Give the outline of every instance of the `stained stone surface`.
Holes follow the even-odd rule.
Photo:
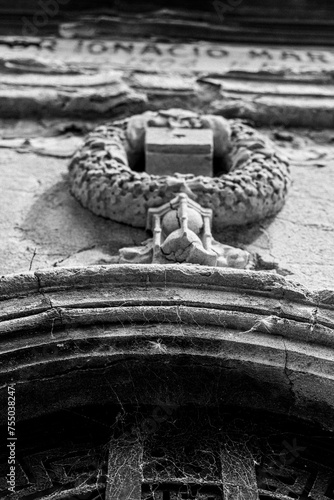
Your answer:
[[[84,209],[69,193],[67,177],[67,167],[70,155],[79,145],[83,136],[77,123],[76,133],[55,134],[56,129],[71,130],[73,123],[59,122],[45,126],[35,122],[18,122],[1,124],[2,137],[6,131],[9,138],[0,140],[1,182],[0,211],[0,274],[34,270],[51,266],[75,266],[115,262],[119,248],[138,245],[148,237],[145,231],[101,218]],[[223,243],[242,247],[250,251],[259,253],[264,267],[273,268],[273,261],[278,271],[289,279],[296,280],[312,288],[332,288],[334,280],[333,246],[334,242],[334,132],[330,130],[321,132],[312,132],[305,130],[261,129],[280,145],[291,159],[291,170],[293,182],[285,207],[275,218],[244,228],[229,228],[213,236]],[[95,125],[86,122],[84,133]],[[28,145],[26,140],[29,135],[35,138]]]
[[[213,170],[213,134],[212,130],[206,129],[195,130],[189,129],[173,129],[153,127],[148,127],[146,134],[145,149],[145,170],[152,175],[172,175],[177,172],[185,174],[191,174],[207,176],[212,176]]]
[[[332,72],[334,53],[333,47],[321,48],[320,37],[310,41],[320,45],[312,48],[253,45],[238,35],[238,44],[214,42],[203,27],[200,40],[197,26],[196,41],[184,43],[173,39],[170,32],[165,41],[100,39],[96,41],[64,38],[42,39],[23,47],[19,39],[2,40],[0,95],[2,118],[0,122],[0,274],[52,266],[71,266],[115,262],[119,248],[138,245],[148,237],[145,231],[103,219],[86,210],[68,193],[67,164],[72,153],[80,144],[84,135],[97,125],[127,110],[128,114],[138,105],[147,109],[182,107],[196,112],[217,113],[229,118],[245,118],[269,136],[290,156],[293,184],[283,210],[273,219],[243,228],[227,229],[212,235],[221,242],[260,254],[262,266],[271,269],[276,266],[277,272],[314,288],[333,287],[334,205],[334,130],[325,127],[333,127],[334,92]],[[29,111],[35,110],[37,114],[23,121]],[[50,118],[51,113],[64,116],[56,121]],[[20,118],[3,119],[5,115],[12,117],[14,110]],[[291,130],[289,126],[310,127]]]
[[[17,415],[23,419],[83,405],[113,403],[123,410],[127,402],[148,405],[151,417],[163,400],[175,405],[224,405],[242,408],[250,432],[251,408],[262,410],[261,430],[268,411],[281,414],[312,420],[333,430],[333,291],[327,290],[315,294],[290,281],[300,282],[310,289],[333,289],[334,205],[334,131],[324,128],[334,126],[334,97],[333,72],[334,50],[252,46],[249,42],[258,36],[238,24],[237,41],[244,46],[198,41],[199,27],[188,24],[187,35],[193,33],[195,40],[187,44],[163,40],[159,19],[143,19],[138,30],[158,30],[162,41],[139,40],[133,42],[87,38],[37,40],[36,47],[18,48],[15,39],[3,42],[0,64],[0,274],[34,272],[2,278],[0,321],[2,334],[0,407],[7,406],[7,380],[17,381]],[[137,246],[150,236],[143,230],[117,223],[92,214],[70,195],[67,168],[72,153],[80,146],[84,136],[99,123],[136,112],[181,106],[189,110],[245,119],[276,142],[290,159],[293,184],[283,210],[275,217],[247,227],[227,228],[212,235],[218,241],[254,252],[266,274],[189,266],[85,266],[118,262],[119,248]],[[319,498],[334,484],[322,465],[317,477],[297,461],[288,487],[275,484],[275,472],[266,491],[261,468],[257,481],[261,496],[270,492]],[[103,487],[99,480],[102,471],[114,478],[112,454],[106,471],[107,450],[93,454],[86,431],[83,439],[93,464],[89,463],[94,488]],[[43,462],[46,456],[54,484],[60,484],[64,475],[57,457],[47,452],[38,455],[37,478],[29,477],[30,482],[43,482]],[[235,476],[236,468],[223,468],[231,488],[224,489],[224,497],[236,497],[235,479],[257,489],[254,469],[258,462],[251,457],[251,474]],[[56,426],[29,426],[29,432],[20,432],[20,455],[16,470],[21,471],[21,457],[28,465],[30,456],[21,445],[27,440],[44,443],[45,430]],[[90,18],[87,24],[67,23],[67,36],[82,32],[95,25]],[[213,38],[228,25],[209,27],[207,20],[200,30]],[[139,460],[130,462],[124,475],[126,481],[141,470]],[[301,446],[301,422],[288,439]],[[72,475],[80,462],[62,453],[62,463],[69,462]],[[130,25],[122,18],[112,25],[124,33]],[[84,432],[74,413],[68,412],[72,427]],[[110,411],[104,431],[103,443],[110,439]],[[321,45],[328,34],[324,31],[309,42]],[[327,438],[326,447],[331,450],[327,465],[332,467],[332,442]],[[240,456],[246,464],[248,455],[231,453],[228,448],[229,459]],[[88,499],[89,490],[71,491]],[[120,70],[119,80],[107,71]],[[177,30],[185,31],[184,22],[178,23]],[[109,485],[109,489],[121,486],[120,481]],[[59,432],[48,433],[55,442]],[[172,411],[173,429],[178,414]],[[289,126],[310,127],[293,131]],[[19,58],[30,54],[30,63]],[[84,413],[88,428],[93,423]],[[55,445],[63,446],[65,435]],[[266,464],[272,473],[273,460]],[[104,74],[93,76],[96,68]],[[307,481],[306,494],[301,483]],[[35,56],[47,56],[44,62]]]

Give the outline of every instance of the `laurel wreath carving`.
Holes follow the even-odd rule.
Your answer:
[[[119,121],[99,126],[85,138],[83,145],[75,154],[69,165],[70,189],[74,196],[86,207],[96,214],[116,221],[139,227],[145,227],[147,210],[168,202],[179,192],[184,192],[202,206],[213,210],[213,228],[218,229],[228,226],[247,224],[275,214],[282,208],[290,185],[289,166],[288,161],[271,140],[258,131],[238,120],[226,120],[222,117],[211,115],[199,115],[181,110],[148,112]],[[229,172],[215,177],[176,174],[172,176],[153,176],[146,173],[133,170],[133,166],[144,151],[145,131],[148,126],[176,126],[194,128],[212,128],[214,138],[214,153],[218,160],[229,164]]]

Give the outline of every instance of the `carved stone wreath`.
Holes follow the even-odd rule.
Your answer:
[[[276,213],[282,208],[290,182],[288,161],[270,140],[259,132],[237,120],[226,120],[222,117],[211,115],[202,115],[182,110],[168,110],[170,111],[147,112],[123,120],[100,126],[87,136],[82,147],[76,152],[69,166],[69,174],[72,193],[82,204],[96,214],[120,222],[139,227],[145,227],[147,211],[150,207],[156,207],[168,202],[178,193],[184,192],[202,206],[213,210],[213,228],[218,229],[232,225],[241,225],[259,220]],[[156,176],[133,170],[144,152],[145,132],[148,126],[195,128],[208,128],[213,131],[214,153],[216,164],[228,166],[228,173],[213,178],[188,174],[184,175]]]

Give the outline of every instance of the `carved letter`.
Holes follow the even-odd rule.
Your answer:
[[[301,59],[300,55],[292,51],[283,51],[282,54],[282,60],[293,59],[298,60],[296,61],[301,61]]]
[[[223,49],[220,49],[212,48],[207,50],[207,54],[211,57],[216,58],[225,57],[229,55],[229,52]]]
[[[133,43],[126,45],[124,43],[116,42],[114,45],[114,53],[119,52],[117,51],[122,50],[128,53],[128,54],[132,54],[134,49],[134,47]]]
[[[158,46],[154,44],[147,44],[142,50],[141,54],[143,55],[149,53],[153,53],[156,55],[162,55],[162,53]]]
[[[307,54],[309,58],[312,62],[316,62],[318,61],[326,63],[329,63],[329,61],[325,54],[323,53],[316,53],[309,51],[311,52],[307,52]]]
[[[268,59],[273,59],[273,57],[271,53],[266,50],[252,50],[249,52],[249,56],[252,57],[258,57],[262,58],[265,57]]]
[[[186,55],[186,53],[177,53],[177,50],[180,49],[182,50],[182,45],[180,44],[176,44],[170,47],[169,47],[168,51],[172,56],[177,57],[185,57]]]
[[[105,52],[109,49],[108,48],[104,43],[98,42],[93,42],[88,45],[88,49],[91,54],[100,54]]]

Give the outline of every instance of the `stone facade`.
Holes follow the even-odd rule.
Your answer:
[[[320,9],[312,16],[313,48],[310,44],[307,2],[282,2],[279,13],[271,0],[261,13],[255,5],[226,1],[212,3],[210,11],[159,11],[135,12],[128,2],[111,6],[106,16],[72,12],[68,5],[52,16],[43,10],[48,22],[41,27],[41,13],[28,1],[23,14],[24,33],[9,36],[0,25],[0,146],[1,168],[0,227],[0,424],[9,445],[0,446],[0,497],[9,500],[247,500],[290,499],[329,500],[334,498],[333,439],[334,422],[333,349],[334,314],[333,219],[334,213],[332,39],[323,15],[332,8]],[[191,150],[191,133],[172,151],[157,129],[168,134],[175,130],[204,131]],[[178,165],[183,154],[185,171],[159,173],[153,169]],[[257,27],[263,12],[271,12],[271,30]],[[291,13],[302,12],[298,28],[291,29]],[[278,32],[283,46],[275,45]],[[11,30],[18,18],[12,15]]]

